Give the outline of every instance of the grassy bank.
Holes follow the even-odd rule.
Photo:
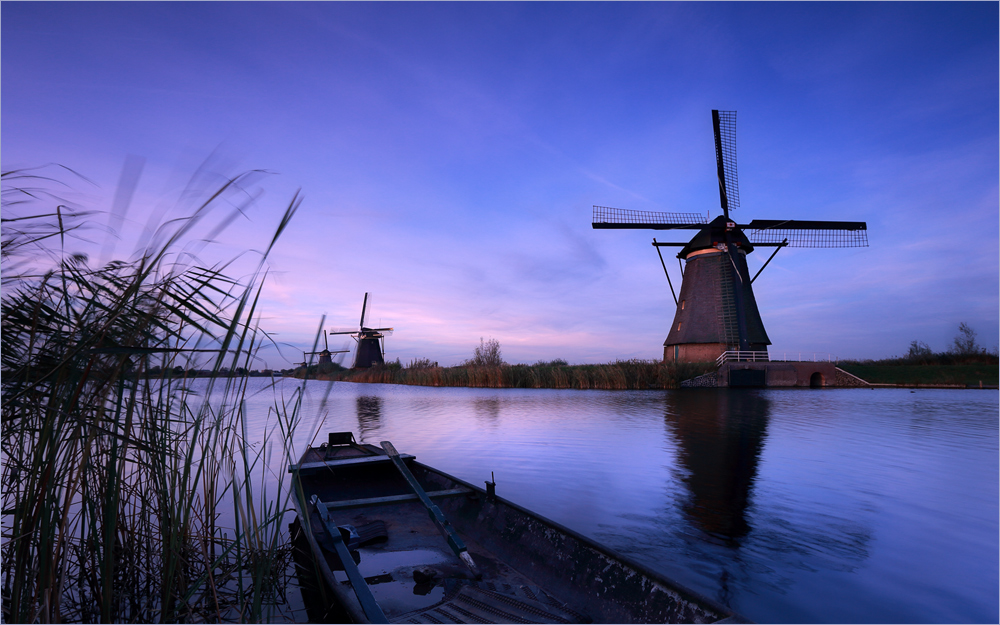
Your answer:
[[[967,385],[979,386],[980,382],[985,386],[996,386],[1000,377],[1000,367],[996,364],[881,364],[877,362],[867,363],[839,363],[840,368],[873,384],[930,385],[936,384]]]
[[[432,367],[406,368],[390,364],[385,367],[361,370],[325,370],[314,365],[307,371],[300,368],[295,375],[300,378],[365,383],[381,383],[444,387],[591,389],[617,390],[636,389],[678,389],[681,381],[715,370],[715,363],[692,363],[668,364],[657,361],[630,360],[598,365],[523,365]],[[961,358],[944,357],[918,362],[905,358],[859,361],[841,361],[837,366],[871,384],[929,385],[996,386],[1000,377],[1000,367],[993,356],[987,355]]]
[[[382,383],[445,387],[589,389],[618,390],[676,389],[682,381],[715,369],[714,363],[695,363],[667,364],[657,361],[629,360],[597,365],[568,365],[562,366],[522,365],[402,368],[388,367],[364,370],[348,370],[317,374],[319,379],[367,383]]]
[[[996,386],[1000,377],[1000,360],[995,350],[991,352],[977,345],[974,331],[963,322],[951,350],[934,353],[924,343],[913,341],[907,356],[877,360],[842,361],[838,364],[840,368],[873,384],[928,385]]]

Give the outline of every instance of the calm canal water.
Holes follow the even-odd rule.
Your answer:
[[[439,388],[316,382],[305,383],[306,400],[295,438],[298,451],[314,436],[321,442],[329,431],[351,430],[364,443],[388,440],[420,461],[477,484],[495,475],[498,494],[608,545],[759,622],[984,622],[1000,622],[998,527],[998,397],[996,390],[753,390],[595,391]],[[268,405],[275,404],[269,379],[253,379],[249,408],[260,417],[256,435],[263,436]],[[280,380],[275,387],[287,397],[302,381]]]

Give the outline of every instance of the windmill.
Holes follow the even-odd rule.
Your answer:
[[[674,319],[664,345],[664,360],[688,362],[716,360],[723,353],[736,351],[736,359],[741,359],[741,352],[756,352],[749,358],[766,359],[766,350],[770,342],[763,325],[751,285],[782,247],[832,248],[837,247],[868,247],[866,222],[779,220],[753,220],[748,224],[738,224],[730,218],[730,211],[739,206],[735,137],[736,112],[712,110],[720,198],[722,214],[710,222],[700,213],[662,213],[594,206],[592,227],[599,229],[698,230],[697,234],[687,242],[653,242],[654,247],[675,246],[682,248],[677,255],[681,268],[682,282],[678,298],[667,276],[676,306]],[[756,246],[777,248],[752,278],[749,273],[746,257]]]
[[[351,335],[358,343],[352,368],[367,368],[384,364],[384,338],[386,334],[392,332],[394,328],[369,328],[365,326],[365,318],[369,293],[365,293],[359,331],[342,331],[330,332],[331,335],[344,334]]]
[[[308,352],[304,352],[304,356],[319,354],[319,359],[318,364],[321,365],[328,364],[332,364],[332,354],[345,353],[351,351],[346,349],[342,350],[338,350],[330,351],[328,343],[327,333],[324,329],[324,341],[325,349],[320,351]],[[306,363],[302,363],[302,367],[306,365]]]

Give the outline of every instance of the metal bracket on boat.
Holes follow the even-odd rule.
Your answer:
[[[353,432],[347,431],[349,432],[329,432],[327,445],[330,447],[356,444],[356,441]]]
[[[430,517],[444,536],[453,551],[471,571],[476,579],[481,579],[482,575],[475,564],[464,543],[438,506],[434,504],[409,470],[390,441],[383,441],[381,445],[401,474],[428,511]]]
[[[346,573],[357,598],[367,618],[373,623],[385,623],[389,622],[371,592],[364,578],[357,567],[344,540],[340,530],[336,525],[326,506],[317,496],[313,495],[311,502],[316,509],[326,532],[330,537],[336,549],[337,554],[343,565]]]
[[[348,445],[357,445],[353,433],[354,432],[330,432],[328,435],[328,442],[320,446],[325,449],[323,455],[324,459],[328,459],[331,452],[336,447]]]
[[[349,551],[355,550],[360,546],[361,538],[357,529],[351,525],[342,525],[337,527],[341,534],[341,536],[345,541]]]
[[[491,470],[491,480],[485,482],[486,488],[487,501],[493,502],[496,498],[495,489],[496,483],[494,474]]]

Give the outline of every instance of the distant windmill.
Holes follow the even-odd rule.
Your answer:
[[[661,246],[683,247],[676,257],[684,262],[679,300],[674,294],[676,309],[673,323],[664,344],[664,360],[685,362],[710,361],[727,351],[764,352],[771,343],[764,329],[751,286],[753,281],[782,247],[868,247],[866,222],[771,220],[754,220],[744,226],[730,220],[729,209],[739,206],[735,137],[736,112],[712,110],[722,215],[709,222],[699,213],[659,213],[594,206],[593,229],[610,229],[699,230],[688,243],[653,242],[658,252]],[[758,272],[751,279],[745,257],[756,247],[777,247]]]
[[[332,354],[343,353],[350,352],[347,349],[330,351],[327,337],[327,333],[324,329],[324,341],[325,349],[320,351],[308,352],[303,352],[306,356],[315,354],[319,355],[318,365],[328,364],[332,364]],[[302,366],[306,366],[304,362]]]
[[[369,328],[365,326],[365,319],[369,294],[365,292],[359,331],[342,331],[330,332],[331,335],[344,334],[351,335],[358,343],[352,368],[367,368],[384,364],[384,337],[392,332],[394,328]]]

